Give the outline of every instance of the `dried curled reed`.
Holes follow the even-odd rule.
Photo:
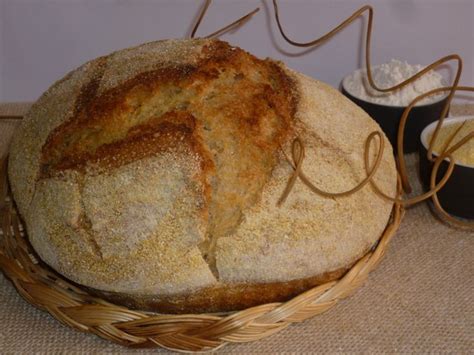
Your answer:
[[[380,165],[379,161],[383,151],[383,136],[377,131],[370,133],[366,141],[364,153],[364,158],[366,170],[366,177],[351,190],[343,192],[329,192],[323,191],[314,186],[303,173],[301,168],[305,154],[295,155],[294,151],[296,146],[298,151],[304,152],[304,145],[300,138],[296,138],[293,144],[293,165],[294,171],[279,201],[280,204],[285,200],[298,177],[314,192],[326,197],[341,197],[355,193],[369,182],[376,194],[385,199],[408,206],[431,198],[436,209],[441,216],[454,225],[467,228],[474,228],[474,223],[459,220],[448,214],[442,207],[436,193],[447,183],[455,167],[455,160],[451,154],[474,137],[474,132],[471,132],[464,137],[454,146],[448,149],[449,144],[445,144],[444,149],[436,158],[433,154],[433,148],[437,139],[452,100],[457,91],[474,91],[474,87],[458,86],[461,77],[463,64],[461,57],[457,54],[452,54],[439,59],[426,67],[411,77],[396,85],[388,88],[381,88],[377,86],[373,79],[371,63],[371,39],[373,27],[374,10],[370,5],[363,6],[329,32],[309,42],[297,42],[289,38],[286,34],[280,20],[277,1],[273,0],[275,18],[282,37],[289,43],[298,47],[306,47],[317,46],[330,39],[337,33],[349,25],[357,18],[368,12],[368,20],[365,45],[365,54],[366,70],[369,84],[376,90],[383,92],[390,92],[400,89],[413,82],[430,71],[450,61],[457,61],[457,70],[452,86],[435,89],[416,97],[405,110],[400,120],[397,140],[398,162],[403,189],[408,193],[412,191],[409,183],[403,149],[405,127],[409,114],[416,103],[425,98],[446,91],[450,91],[429,145],[427,156],[430,161],[434,163],[432,171],[429,191],[416,197],[405,199],[400,199],[386,194],[375,184],[374,177]],[[377,135],[379,142],[376,161],[372,169],[368,169],[369,153],[372,139]],[[442,179],[436,184],[439,167],[444,159],[449,160],[449,167]]]
[[[231,30],[241,26],[260,10],[258,7],[257,8],[228,25],[204,37],[205,38],[210,38],[217,37]],[[201,10],[197,20],[190,34],[190,38],[194,38],[198,28],[202,21],[210,5],[212,0],[206,0],[206,1]]]

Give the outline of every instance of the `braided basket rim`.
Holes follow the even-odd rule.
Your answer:
[[[301,322],[324,312],[336,305],[338,301],[354,293],[365,281],[371,271],[375,269],[383,257],[403,218],[404,210],[400,204],[394,204],[389,221],[380,238],[367,254],[360,259],[338,280],[325,283],[302,293],[286,302],[264,304],[239,311],[217,314],[163,314],[127,309],[91,295],[52,270],[37,257],[27,239],[26,231],[21,221],[8,188],[5,158],[0,174],[0,268],[22,297],[35,307],[47,312],[61,323],[78,331],[92,333],[102,338],[124,346],[140,348],[161,348],[181,352],[213,351],[230,343],[239,343],[255,341],[279,332],[293,323]]]

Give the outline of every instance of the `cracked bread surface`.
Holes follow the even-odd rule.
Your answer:
[[[298,181],[283,207],[275,206],[293,170],[281,152],[288,154],[292,140],[297,136],[303,139],[307,152],[303,170],[319,187],[334,192],[349,189],[364,177],[363,148],[367,135],[379,127],[364,113],[329,86],[287,69],[282,63],[257,58],[222,41],[197,39],[159,41],[116,52],[83,65],[52,86],[31,109],[12,141],[9,171],[14,196],[27,228],[31,243],[43,261],[73,281],[140,308],[175,312],[231,310],[266,302],[281,301],[316,284],[338,277],[376,242],[388,222],[392,204],[381,199],[368,187],[349,197],[330,199],[317,196]],[[386,149],[375,181],[387,194],[395,195],[396,171],[391,149]]]

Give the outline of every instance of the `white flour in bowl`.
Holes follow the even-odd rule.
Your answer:
[[[443,77],[437,72],[432,70],[414,82],[396,91],[388,93],[378,92],[369,85],[365,69],[358,69],[344,79],[343,86],[346,91],[353,96],[362,100],[383,105],[398,106],[406,106],[418,96],[431,90],[439,87],[446,86]],[[393,59],[389,62],[378,66],[372,66],[372,74],[375,84],[381,88],[386,88],[394,86],[409,78],[424,68],[422,65],[411,65],[404,61]],[[431,103],[437,101],[448,94],[446,92],[428,97],[417,103],[417,106]]]

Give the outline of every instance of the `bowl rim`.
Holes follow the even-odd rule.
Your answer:
[[[365,70],[365,68],[359,68],[355,70],[344,76],[341,82],[341,86],[344,91],[353,97],[365,103],[366,103],[383,107],[388,107],[392,108],[405,109],[408,105],[404,106],[389,104],[385,104],[368,101],[359,97],[346,88],[345,83],[348,78],[356,72]],[[413,109],[423,107],[427,107],[438,103],[445,100],[449,96],[449,92],[440,96],[440,98],[432,102],[418,105],[418,104],[413,107]],[[445,78],[442,78],[443,87],[447,86]],[[371,67],[373,68],[379,68],[382,64],[377,65]]]
[[[440,120],[436,120],[431,123],[424,128],[421,133],[420,138],[421,143],[426,150],[428,150],[428,144],[427,142],[428,136],[435,128],[439,121]],[[464,115],[466,116],[447,117],[444,121],[442,126],[449,125],[470,120],[474,120],[474,115]],[[459,162],[456,162],[455,165],[457,165],[472,169],[474,169],[474,164],[472,165],[467,164]],[[449,159],[445,158],[444,157],[443,161],[449,162]],[[436,156],[440,156],[433,151],[432,154]]]

